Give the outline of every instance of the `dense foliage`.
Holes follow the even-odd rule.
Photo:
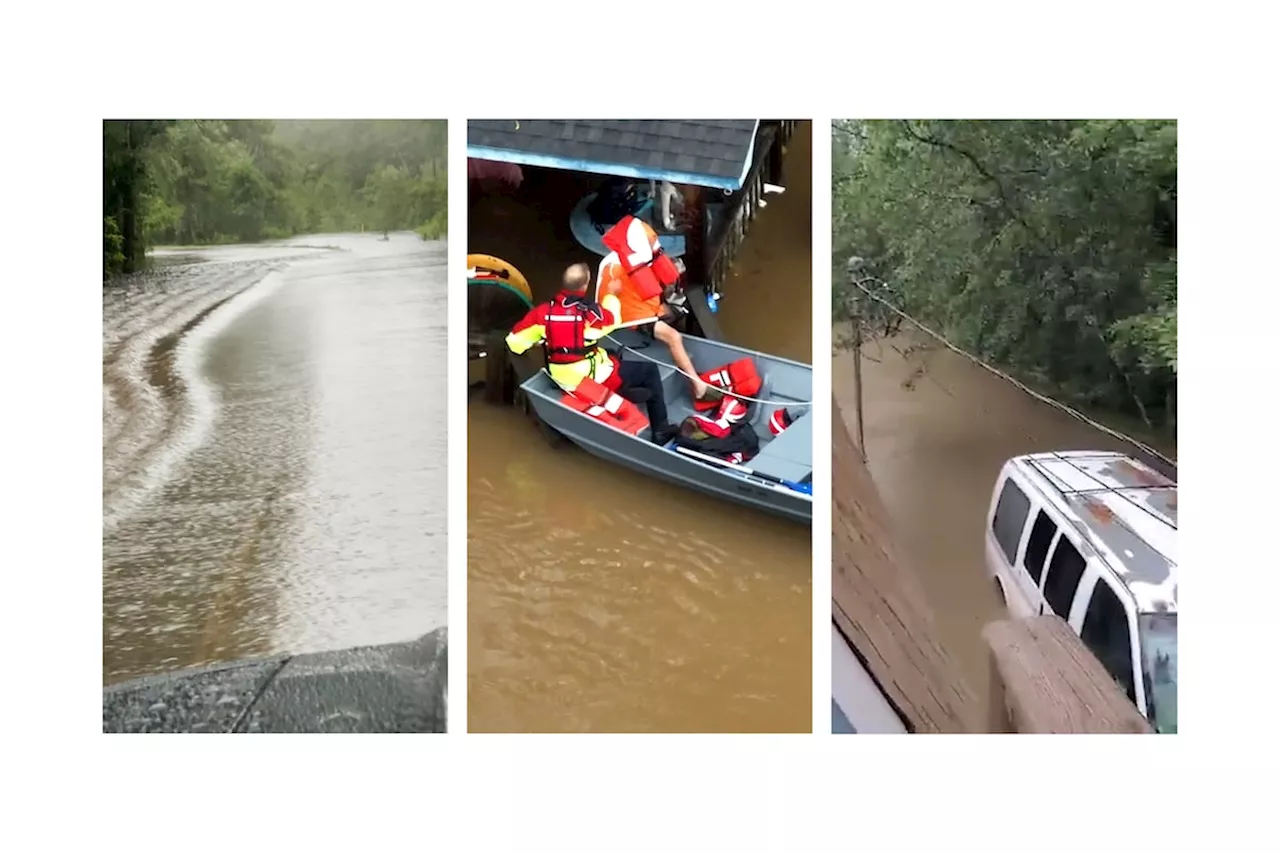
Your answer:
[[[1098,121],[837,121],[833,133],[833,268],[837,317],[860,310],[867,300],[852,300],[846,264],[854,255],[864,260],[862,276],[889,281],[889,292],[905,311],[934,326],[964,348],[1072,401],[1138,415],[1151,424],[1174,425],[1177,375],[1176,205],[1176,121]]]
[[[179,121],[104,121],[104,273],[138,269],[148,245],[241,242],[309,233],[418,229],[425,239],[443,238],[447,220],[446,123],[442,121],[260,121],[183,120]]]
[[[104,274],[135,270],[143,261],[146,245],[144,229],[144,193],[147,186],[146,153],[152,141],[165,133],[170,122],[143,120],[129,121],[104,121],[103,129],[104,183],[103,187],[104,233]]]

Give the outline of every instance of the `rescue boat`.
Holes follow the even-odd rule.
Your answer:
[[[739,463],[679,446],[675,441],[662,446],[652,442],[648,420],[635,421],[637,407],[627,404],[623,412],[610,414],[605,406],[586,405],[565,392],[543,371],[536,372],[520,386],[537,417],[550,429],[598,458],[701,492],[806,524],[812,520],[812,366],[705,338],[684,335],[684,345],[699,374],[750,359],[760,380],[746,419],[758,440],[758,452]],[[676,368],[666,347],[631,328],[612,333],[605,347],[625,359],[649,359],[659,365],[671,424],[679,424],[690,416],[705,414],[705,408],[695,407],[690,382]]]

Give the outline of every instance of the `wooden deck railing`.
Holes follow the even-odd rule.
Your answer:
[[[795,121],[762,123],[756,139],[753,160],[742,188],[729,197],[705,245],[702,282],[708,292],[717,293],[726,280],[733,262],[751,225],[759,213],[765,183],[775,182],[776,165],[781,157],[781,149],[793,131]],[[703,194],[718,192],[713,190],[702,190]]]
[[[888,515],[868,470],[845,425],[839,404],[832,398],[832,612],[838,626],[866,662],[866,667],[912,731],[926,733],[980,732],[984,726],[979,696],[968,684],[940,638],[934,616],[913,566],[897,548]]]
[[[992,668],[989,731],[1029,733],[1151,733],[1149,725],[1130,699],[1066,623],[1056,615],[1044,615],[1028,620],[1006,620],[989,624],[982,634],[990,650]]]

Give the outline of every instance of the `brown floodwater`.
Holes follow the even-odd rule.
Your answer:
[[[1009,457],[1032,452],[1081,449],[1115,450],[1146,458],[1132,446],[1035,399],[959,355],[942,348],[913,352],[926,339],[905,333],[891,340],[865,343],[863,364],[865,436],[869,469],[891,518],[898,546],[912,559],[937,619],[941,640],[951,651],[980,698],[988,695],[989,667],[979,631],[1000,614],[999,600],[984,568],[984,532],[991,493],[1001,466]],[[833,357],[833,389],[851,435],[856,438],[854,359],[848,351]],[[1176,461],[1176,442],[1113,425]],[[833,339],[848,333],[836,328]]]
[[[253,655],[314,651],[411,639],[446,622],[445,247],[406,233],[379,237],[349,234],[302,238],[278,243],[162,253],[152,271],[103,288],[103,683]]]
[[[811,529],[634,474],[573,448],[551,448],[531,423],[512,410],[473,401],[468,414],[468,730],[541,732],[810,731],[812,722]],[[728,341],[808,363],[811,358],[811,192],[810,127],[798,128],[785,159],[787,193],[771,197],[748,236],[724,295],[720,316]],[[496,255],[519,267],[541,299],[552,294],[565,264],[595,260],[568,233],[568,212],[598,178],[525,168],[526,183],[515,193],[472,194],[467,251]]]

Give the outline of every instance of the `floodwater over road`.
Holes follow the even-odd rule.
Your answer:
[[[376,235],[308,236],[278,243],[160,252],[152,271],[103,288],[103,608],[104,682],[261,654],[298,653],[412,639],[446,622],[445,247],[410,234]]]
[[[980,698],[988,695],[989,664],[979,631],[1001,615],[999,599],[984,569],[983,539],[990,498],[1000,468],[1009,457],[1032,452],[1081,449],[1117,450],[1144,458],[1134,447],[1031,397],[959,355],[939,347],[923,353],[912,351],[925,340],[904,334],[890,341],[868,342],[863,348],[864,413],[868,466],[893,523],[898,546],[912,559],[937,619],[940,641],[947,645]],[[855,407],[857,393],[852,354],[844,351],[833,358],[833,388],[851,435],[857,437]],[[1126,430],[1122,429],[1176,461],[1176,442]],[[835,329],[832,337],[840,338],[845,330]]]
[[[805,731],[811,730],[811,529],[644,477],[570,448],[553,449],[517,411],[474,401],[468,412],[468,729],[478,731]],[[771,198],[749,234],[725,293],[720,314],[728,341],[808,363],[811,359],[810,129],[801,124],[786,157],[787,194]],[[516,195],[490,194],[473,197],[467,251],[497,255],[520,268],[541,300],[553,293],[565,264],[594,258],[574,243],[567,226],[570,209],[600,179],[526,168],[526,183]]]

